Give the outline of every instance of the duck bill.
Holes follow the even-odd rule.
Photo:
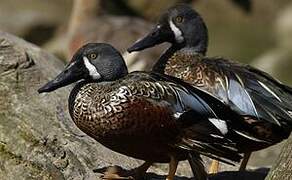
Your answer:
[[[80,76],[77,76],[81,73],[78,73],[78,68],[74,66],[77,66],[73,64],[69,64],[56,78],[50,81],[39,89],[38,90],[39,93],[50,92],[62,87],[66,86],[77,81],[81,79]]]
[[[168,38],[169,40],[169,36],[171,36],[172,35],[167,28],[162,27],[164,26],[158,25],[152,30],[152,31],[143,38],[137,41],[129,48],[126,50],[130,53],[136,51],[140,51],[149,48],[167,41]]]

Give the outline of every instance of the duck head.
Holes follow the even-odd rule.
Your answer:
[[[168,42],[172,44],[175,48],[179,49],[184,48],[189,48],[199,53],[204,54],[206,53],[208,44],[208,34],[206,26],[203,20],[198,13],[189,6],[185,4],[181,4],[173,7],[169,9],[163,14],[161,16],[158,22],[150,33],[140,40],[136,42],[128,49],[128,53],[129,52],[139,51],[156,45],[164,42]]]
[[[118,79],[124,76],[128,73],[126,65],[120,53],[114,48],[111,45],[102,43],[89,43],[80,48],[74,55],[72,59],[62,72],[54,79],[49,82],[42,87],[38,91],[39,93],[50,92],[80,80],[85,80],[94,82],[109,81],[113,81]]]

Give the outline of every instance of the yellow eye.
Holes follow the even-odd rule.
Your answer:
[[[98,56],[94,53],[90,54],[89,54],[88,58],[92,60],[96,58]]]
[[[175,22],[178,23],[182,23],[183,21],[184,20],[182,16],[178,16],[175,18]]]

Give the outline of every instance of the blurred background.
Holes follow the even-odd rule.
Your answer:
[[[288,85],[292,85],[291,71],[292,67],[292,4],[291,0],[196,0],[72,0],[52,0],[48,1],[42,0],[0,0],[0,30],[14,34],[45,49],[65,61],[69,60],[76,49],[86,42],[108,42],[112,44],[122,52],[126,58],[131,70],[149,69],[162,52],[168,45],[164,45],[136,54],[129,54],[123,52],[136,40],[148,32],[161,13],[175,3],[182,2],[188,3],[201,14],[209,29],[209,43],[208,56],[221,56],[238,61],[251,64],[267,72]],[[280,151],[281,144],[269,149],[256,153],[250,162],[249,166],[270,166],[274,161]]]

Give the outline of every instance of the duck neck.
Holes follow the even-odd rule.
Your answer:
[[[163,73],[167,63],[169,60],[174,54],[176,52],[179,50],[179,47],[173,45],[167,49],[160,57],[159,59],[155,64],[152,69],[152,70],[156,72]]]
[[[193,46],[177,45],[173,45],[166,50],[161,56],[157,62],[154,66],[152,70],[156,72],[163,73],[165,68],[166,68],[167,63],[170,61],[171,57],[172,57],[176,54],[180,54],[185,55],[185,54],[192,55],[198,55],[205,56],[206,52],[206,46],[200,44],[199,46]]]
[[[206,55],[208,44],[208,37],[207,30],[196,33],[196,36],[191,35],[187,36],[186,35],[185,42],[179,47],[183,47],[179,49],[180,51],[188,53],[191,52],[203,55],[204,56]]]

